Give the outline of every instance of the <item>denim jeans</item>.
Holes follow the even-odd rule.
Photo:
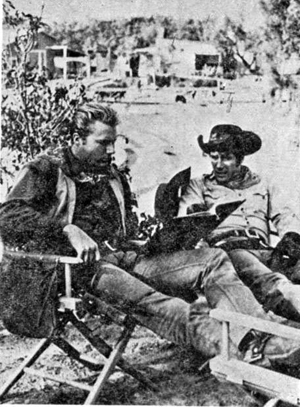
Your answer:
[[[266,319],[269,318],[248,288],[239,279],[226,253],[219,249],[201,248],[201,249],[164,254],[149,257],[141,256],[137,258],[130,272],[125,271],[115,264],[107,263],[98,264],[92,283],[92,290],[93,294],[124,311],[129,313],[143,325],[159,335],[175,343],[194,348],[209,357],[219,354],[221,338],[221,326],[219,322],[209,317],[208,310],[203,301],[201,294],[205,295],[209,307],[238,312]],[[233,349],[236,349],[241,340],[247,332],[245,328],[234,326],[230,330]],[[121,257],[116,255],[117,262],[122,263]]]
[[[299,310],[293,304],[293,300],[285,298],[285,290],[293,290],[297,297],[300,293],[300,286],[298,289],[283,273],[274,271],[269,268],[271,262],[272,250],[251,250],[237,249],[229,252],[229,256],[236,270],[239,277],[251,290],[257,299],[263,306],[266,311],[271,311],[280,316],[300,322],[300,317]]]

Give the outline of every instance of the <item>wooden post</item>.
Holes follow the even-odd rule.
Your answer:
[[[70,264],[65,263],[65,293],[67,298],[71,298],[72,284],[71,268]]]
[[[63,49],[63,78],[65,82],[67,79],[67,48],[66,45]]]
[[[229,343],[229,322],[225,321],[222,321],[222,348],[221,353],[223,358],[227,360],[231,359],[230,358]]]
[[[90,79],[91,73],[91,66],[90,59],[88,56],[86,57],[85,58],[86,63],[85,61],[86,74],[86,78],[89,79]]]

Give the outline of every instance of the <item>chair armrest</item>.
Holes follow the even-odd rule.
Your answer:
[[[7,250],[5,249],[2,256],[6,256],[10,258],[21,259],[29,259],[44,262],[52,263],[71,264],[79,264],[83,262],[80,258],[76,257],[66,256],[62,256],[53,254],[49,254],[31,253],[20,251]]]
[[[280,323],[265,320],[247,315],[234,312],[225,311],[218,309],[214,309],[210,311],[210,316],[222,322],[232,323],[236,325],[247,327],[250,329],[255,329],[267,333],[289,339],[292,338],[300,341],[300,330],[296,328],[284,325],[278,324]]]
[[[72,297],[72,279],[71,264],[78,264],[83,263],[83,260],[77,257],[54,255],[56,254],[27,253],[29,252],[17,251],[10,250],[4,249],[3,255],[9,258],[22,260],[23,259],[29,259],[42,262],[56,264],[64,264],[65,270],[65,296],[60,297],[60,310],[70,309],[75,311],[77,308],[77,304],[81,301]]]

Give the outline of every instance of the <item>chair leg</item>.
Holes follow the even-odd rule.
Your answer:
[[[89,369],[97,371],[103,368],[104,362],[95,363],[87,357],[86,356],[81,354],[79,351],[63,338],[59,337],[60,338],[55,338],[51,341],[66,354],[72,358],[76,360]]]
[[[51,338],[46,338],[41,340],[37,346],[14,373],[11,377],[4,385],[0,390],[0,399],[6,394],[19,379],[23,376],[25,372],[24,369],[31,366],[39,357],[50,345],[52,342]]]
[[[47,348],[53,343],[61,349],[69,356],[73,358],[92,370],[98,370],[103,368],[93,386],[87,386],[45,375],[44,376],[50,380],[54,380],[74,386],[89,391],[89,394],[85,402],[86,405],[94,404],[95,401],[110,375],[115,368],[117,366],[130,375],[152,390],[157,391],[157,387],[148,379],[147,379],[138,371],[134,368],[121,357],[123,353],[135,327],[135,322],[129,318],[125,318],[124,325],[125,326],[121,336],[114,348],[110,347],[101,337],[94,337],[90,329],[71,312],[66,314],[66,316],[61,322],[60,327],[63,327],[69,320],[75,327],[95,349],[107,359],[104,363],[94,363],[86,358],[76,349],[64,339],[57,335],[47,338],[41,340],[37,346],[0,390],[0,400],[25,373],[28,373],[43,377],[43,374],[36,372],[32,369],[29,369]]]
[[[86,400],[84,404],[89,405],[94,404],[99,394],[106,382],[118,363],[135,327],[133,324],[131,328],[125,328],[118,342],[115,346],[110,355],[104,367],[94,385],[92,390]]]
[[[75,317],[72,313],[69,318],[71,322],[86,339],[90,342],[93,347],[99,351],[104,357],[108,359],[113,351],[112,347],[109,346],[102,338],[98,337],[94,337],[92,333],[86,325]],[[117,361],[116,365],[122,369],[125,372],[133,377],[147,387],[153,391],[157,391],[157,387],[149,380],[145,378],[143,374],[138,371],[122,358],[121,354]],[[123,351],[135,327],[135,323],[128,323],[128,320],[124,322],[125,326],[125,333],[126,331],[130,332],[129,336],[125,345]]]

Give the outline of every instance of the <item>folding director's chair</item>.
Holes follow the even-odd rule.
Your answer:
[[[60,297],[59,302],[59,310],[62,314],[54,334],[47,338],[43,338],[32,352],[8,380],[0,390],[0,401],[17,382],[21,379],[24,374],[30,374],[78,388],[87,391],[88,395],[84,404],[88,405],[95,404],[98,396],[110,376],[116,367],[120,368],[126,373],[130,375],[152,390],[156,390],[155,385],[147,379],[138,371],[121,357],[134,329],[137,323],[133,318],[120,312],[111,306],[92,296],[87,297],[88,301],[93,302],[93,310],[96,310],[95,314],[104,315],[116,323],[123,326],[123,330],[116,344],[112,347],[105,342],[98,334],[94,336],[93,332],[89,329],[87,325],[77,317],[77,311],[79,306],[84,306],[82,299],[72,297],[72,282],[71,265],[81,263],[80,259],[73,257],[50,255],[31,254],[18,251],[4,251],[7,256],[15,258],[27,258],[46,262],[61,263],[65,265],[65,296]],[[31,367],[52,343],[62,350],[70,357],[81,363],[84,366],[94,371],[100,372],[94,384],[90,385],[52,375],[45,374]],[[97,351],[106,358],[105,362],[96,363],[82,354],[66,340],[62,336],[63,329],[68,323],[72,324]]]
[[[210,312],[210,316],[222,322],[222,347],[221,354],[210,360],[210,368],[213,375],[220,379],[226,380],[244,386],[249,389],[262,394],[272,399],[272,405],[275,406],[277,402],[282,401],[296,406],[300,406],[300,380],[290,376],[232,358],[229,351],[229,337],[230,323],[236,324],[263,332],[269,333],[274,335],[296,340],[300,342],[300,330],[290,327],[238,313],[230,312],[215,309]]]

